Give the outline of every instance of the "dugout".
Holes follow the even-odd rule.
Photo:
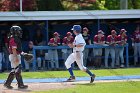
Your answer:
[[[34,39],[32,37],[35,32],[36,29],[41,28],[42,31],[45,36],[43,40],[47,43],[49,39],[52,35],[52,33],[56,31],[60,33],[62,38],[64,35],[65,37],[66,32],[69,31],[74,24],[79,24],[83,27],[85,26],[89,28],[91,36],[91,39],[96,34],[99,29],[102,29],[106,34],[110,34],[110,30],[113,29],[117,30],[118,33],[121,28],[125,28],[128,32],[128,36],[135,30],[136,26],[140,24],[140,10],[97,10],[95,11],[44,11],[22,12],[0,12],[0,31],[3,30],[7,31],[8,32],[11,25],[15,24],[20,25],[23,29],[26,37],[28,33],[29,37],[27,38],[23,38],[25,44],[24,44],[23,48],[24,50],[27,45],[27,43],[26,41]],[[129,45],[131,45],[131,41],[129,38]]]

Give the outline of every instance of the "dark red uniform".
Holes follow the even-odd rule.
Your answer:
[[[10,37],[9,46],[9,53],[12,54],[13,54],[12,51],[13,48],[18,48],[22,46],[19,46],[19,43],[18,45],[13,37],[11,39]],[[17,54],[19,54],[23,51],[19,50],[22,48],[18,49],[17,50]]]
[[[107,41],[109,44],[110,45],[115,46],[115,42],[117,41],[117,36],[108,35],[107,40]]]
[[[73,43],[74,39],[72,35],[70,38],[70,40],[68,37],[64,37],[63,40],[63,44],[67,45]]]
[[[52,44],[60,45],[60,38],[56,39],[57,38],[51,38],[49,42],[49,45],[54,45]]]
[[[140,31],[138,32],[134,32],[133,36],[131,37],[134,39],[134,43],[140,43]]]
[[[119,35],[118,34],[117,39],[119,45],[123,45],[126,44],[127,38],[127,36],[121,37],[123,36]]]
[[[94,38],[94,42],[99,43],[105,41],[105,36],[103,35],[100,39],[98,35],[95,35]]]

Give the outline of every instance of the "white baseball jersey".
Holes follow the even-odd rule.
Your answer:
[[[86,44],[84,39],[82,35],[83,34],[78,34],[75,38],[73,44],[75,45],[79,45],[79,44],[84,46],[80,47],[75,47],[73,48],[73,52],[74,53],[70,54],[65,63],[66,68],[68,69],[72,66],[70,65],[76,61],[77,64],[80,69],[84,71],[86,70],[86,68],[83,64],[83,55],[82,51],[83,51]]]
[[[73,45],[78,45],[79,44],[84,46],[82,47],[75,47],[73,48],[73,52],[79,51],[83,51],[86,44],[86,43],[82,35],[83,34],[80,34],[76,35],[76,36],[73,43],[75,44]]]

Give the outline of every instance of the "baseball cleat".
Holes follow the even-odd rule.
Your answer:
[[[26,85],[21,85],[17,87],[20,89],[27,89],[29,87]]]
[[[4,87],[8,89],[12,89],[14,88],[10,85],[4,84]]]
[[[67,81],[68,82],[74,82],[75,80],[75,76],[70,76],[69,80],[68,78]]]
[[[91,78],[90,83],[93,83],[96,76],[94,73],[92,77],[91,75]]]

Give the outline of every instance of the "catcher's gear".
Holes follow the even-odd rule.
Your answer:
[[[10,29],[10,34],[14,36],[22,37],[22,29],[18,26],[12,26]]]
[[[27,62],[31,63],[33,59],[33,54],[30,54],[26,53],[22,56],[24,56],[24,60]]]

